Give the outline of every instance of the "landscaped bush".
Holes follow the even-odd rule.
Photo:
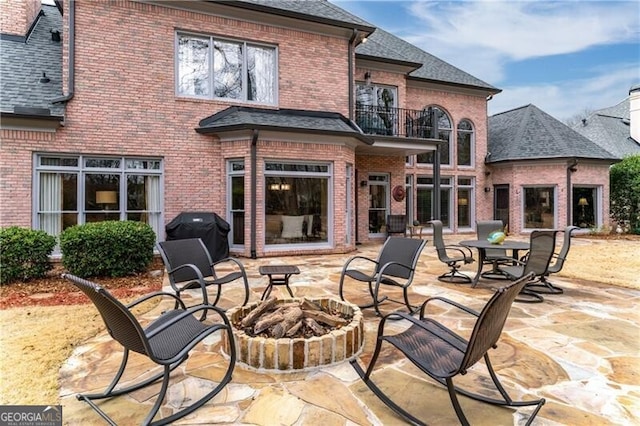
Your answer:
[[[145,270],[152,261],[155,238],[155,234],[149,225],[133,221],[106,221],[74,226],[66,229],[60,236],[60,243],[63,265],[70,273],[82,277],[102,276],[119,277],[133,274]]]
[[[610,197],[611,203],[610,214],[619,226],[626,232],[630,232],[636,234],[640,234],[640,155],[627,157],[620,162],[611,167],[610,174]]]
[[[35,230],[15,226],[0,230],[0,284],[5,284],[18,280],[27,281],[30,279],[45,277],[46,272],[52,268],[49,258],[56,244],[56,238],[43,231]]]

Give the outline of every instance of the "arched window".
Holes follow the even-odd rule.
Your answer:
[[[457,166],[472,166],[473,151],[474,133],[473,127],[470,121],[466,120],[461,120],[457,127]]]
[[[436,137],[439,139],[444,141],[440,148],[440,164],[446,165],[451,164],[450,158],[452,127],[451,120],[448,114],[438,107],[430,107],[433,109],[435,120],[437,120],[437,127],[438,129]],[[417,155],[417,162],[425,164],[433,164],[433,152]],[[423,111],[425,112],[425,128],[426,134],[431,134],[433,124],[430,115],[426,113],[429,107],[425,107]]]

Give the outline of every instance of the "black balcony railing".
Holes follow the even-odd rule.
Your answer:
[[[428,138],[432,137],[431,115],[431,110],[413,110],[401,108],[394,108],[374,106],[358,105],[355,111],[355,121],[365,134],[401,137]]]

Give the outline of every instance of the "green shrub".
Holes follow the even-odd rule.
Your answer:
[[[43,231],[35,230],[14,226],[0,230],[0,284],[4,284],[18,280],[26,281],[30,279],[43,277],[52,267],[49,258],[56,244],[56,238]]]
[[[102,276],[117,277],[125,276],[144,271],[152,261],[155,238],[155,234],[149,225],[133,221],[106,221],[74,226],[66,229],[60,236],[60,243],[63,265],[70,273],[82,277]]]
[[[610,204],[611,202],[610,214],[617,224],[626,232],[640,234],[640,155],[625,157],[622,161],[612,166],[610,172]]]

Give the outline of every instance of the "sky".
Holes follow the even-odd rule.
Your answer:
[[[334,4],[387,31],[419,47],[423,50],[502,90],[488,103],[489,115],[532,104],[561,121],[581,116],[588,112],[616,105],[627,97],[631,87],[640,83],[640,0],[626,1],[605,0],[539,1],[504,0],[410,1],[405,0],[383,1],[329,0]]]

